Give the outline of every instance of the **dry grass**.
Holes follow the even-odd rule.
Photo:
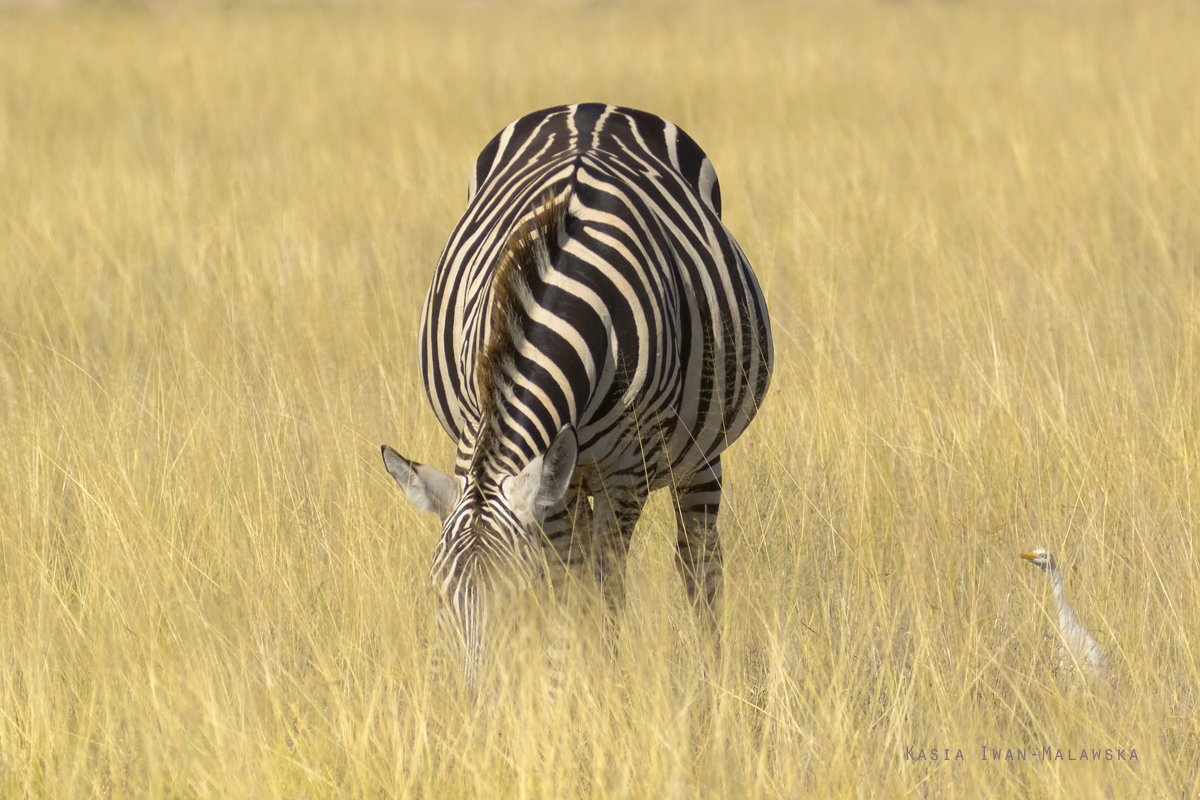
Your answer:
[[[1200,626],[1200,558],[1191,537],[1200,513],[1200,98],[1195,89],[1200,14],[1192,5],[760,5],[687,11],[671,6],[397,8],[293,6],[172,11],[7,12],[0,21],[0,794],[12,796],[429,797],[943,796],[1180,797],[1200,792],[1199,659],[1192,633]],[[613,662],[586,647],[563,708],[541,711],[533,701],[542,661],[515,653],[491,703],[477,714],[430,676],[430,601],[423,584],[437,524],[408,506],[378,461],[380,441],[447,468],[453,451],[425,402],[414,357],[420,303],[441,247],[462,209],[469,163],[494,131],[524,111],[586,98],[649,108],[680,123],[711,153],[723,181],[727,220],[757,268],[772,308],[779,365],[767,408],[727,459],[727,652],[720,673],[702,679],[692,652],[695,635],[670,559],[671,519],[663,498],[653,500],[636,539],[622,652]],[[1069,697],[1055,677],[1048,586],[1015,553],[1041,543],[1058,550],[1078,612],[1118,664],[1114,690]],[[1135,748],[1135,761],[1043,762],[1032,757],[1043,748]],[[905,745],[964,751],[964,763],[905,762]],[[1021,764],[981,762],[982,745],[1028,749]]]

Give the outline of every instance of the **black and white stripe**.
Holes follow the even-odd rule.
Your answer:
[[[608,105],[584,104],[537,111],[510,124],[483,149],[471,175],[468,206],[442,254],[423,310],[419,355],[426,391],[440,422],[458,444],[454,477],[383,450],[388,468],[419,507],[439,513],[444,523],[431,574],[443,597],[443,622],[477,668],[485,643],[481,616],[494,593],[518,589],[548,569],[553,581],[572,570],[596,576],[614,610],[623,603],[623,569],[633,527],[651,490],[672,488],[678,525],[678,565],[693,602],[710,612],[721,584],[721,552],[715,524],[721,496],[721,454],[748,426],[768,389],[773,351],[766,305],[750,264],[721,220],[720,187],[712,164],[696,143],[678,127],[651,114]]]

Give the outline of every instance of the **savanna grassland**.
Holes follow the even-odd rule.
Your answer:
[[[974,797],[1190,797],[1200,792],[1200,556],[1191,537],[1200,512],[1200,11],[1192,4],[946,4],[589,5],[73,7],[0,11],[0,795],[18,797]],[[616,656],[585,634],[560,701],[545,705],[537,649],[513,646],[485,703],[475,708],[435,675],[427,571],[438,525],[408,504],[379,461],[380,442],[448,470],[454,452],[423,397],[414,344],[423,296],[441,248],[464,206],[469,164],[494,132],[527,110],[587,99],[647,108],[680,123],[709,153],[721,178],[726,220],[755,266],[772,311],[778,365],[767,403],[725,461],[727,582],[723,661],[705,670],[672,558],[674,527],[666,497],[653,498],[633,543],[629,603]],[[1058,552],[1075,608],[1115,662],[1115,683],[1072,693],[1058,667],[1049,584],[1016,553],[1042,544]],[[1026,751],[1025,762],[982,761],[983,746]],[[1080,749],[1114,749],[1114,761],[1078,761]]]

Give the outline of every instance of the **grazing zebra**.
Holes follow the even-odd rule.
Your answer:
[[[721,453],[747,428],[769,387],[773,353],[767,307],[748,260],[722,222],[718,179],[704,151],[677,126],[648,113],[603,104],[582,104],[537,111],[510,124],[482,150],[471,175],[467,208],[441,256],[423,310],[419,354],[425,388],[441,425],[458,444],[453,477],[382,447],[384,465],[418,508],[438,514],[444,526],[432,560],[431,580],[441,596],[437,621],[444,643],[454,648],[473,687],[487,652],[488,616],[499,601],[544,576],[558,588],[570,577],[594,576],[613,614],[623,606],[625,561],[634,525],[651,490],[671,487],[678,530],[677,565],[692,603],[714,625],[723,562],[716,524],[721,494]]]

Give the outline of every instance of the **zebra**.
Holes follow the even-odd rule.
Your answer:
[[[676,565],[693,606],[715,634],[723,576],[721,545],[716,525],[722,490],[721,453],[746,430],[762,402],[772,375],[773,347],[766,301],[746,256],[721,220],[721,195],[716,173],[704,151],[681,128],[650,113],[591,102],[551,108],[526,115],[506,126],[482,149],[470,177],[467,208],[442,253],[425,301],[420,326],[420,364],[425,390],[439,422],[458,447],[453,476],[403,457],[383,444],[384,466],[419,509],[439,515],[443,528],[432,559],[430,581],[440,598],[436,616],[442,644],[452,649],[469,685],[475,688],[484,664],[499,602],[536,584],[595,580],[612,621],[625,605],[624,571],[633,529],[651,490],[671,489],[677,528]]]

